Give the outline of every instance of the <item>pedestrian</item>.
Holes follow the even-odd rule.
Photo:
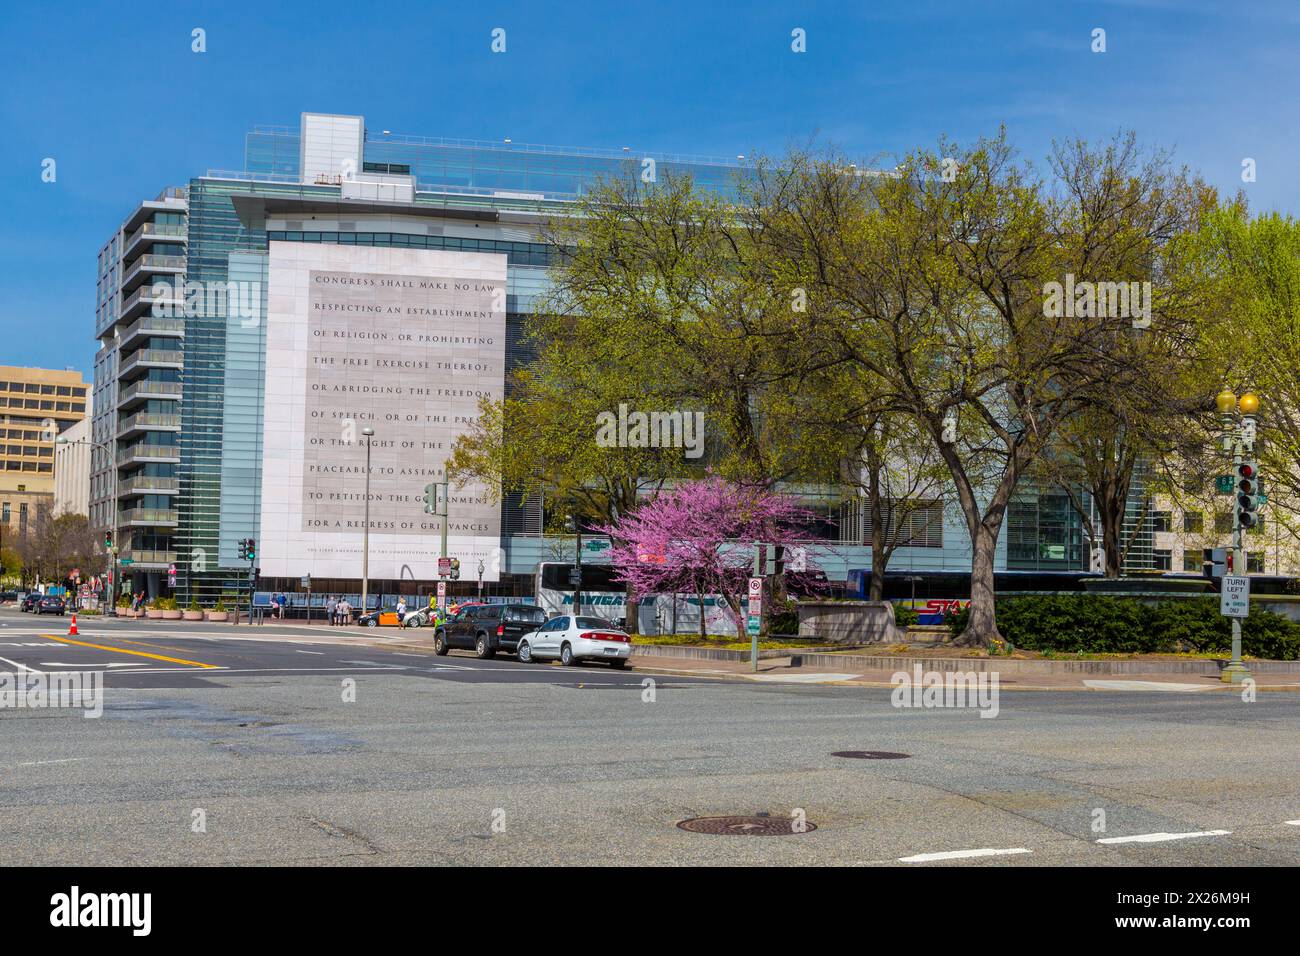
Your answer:
[[[277,614],[277,618],[281,620],[284,619],[287,602],[287,597],[284,593],[280,592],[276,594]]]
[[[340,624],[351,624],[351,613],[352,609],[350,604],[345,597],[341,603],[340,612],[341,620]]]
[[[341,598],[336,596],[333,600],[330,606],[330,622],[331,626],[338,626],[341,622]]]
[[[407,606],[404,597],[399,597],[399,598],[396,608],[396,612],[399,622],[399,626],[401,625],[407,612]]]

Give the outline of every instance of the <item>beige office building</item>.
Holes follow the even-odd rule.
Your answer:
[[[79,371],[0,366],[0,532],[22,534],[40,509],[54,508],[56,438],[87,418],[88,387]]]

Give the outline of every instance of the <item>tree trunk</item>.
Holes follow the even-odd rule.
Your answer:
[[[699,635],[702,641],[707,638],[704,596],[703,592],[697,592],[699,619]]]
[[[996,623],[995,608],[994,565],[998,532],[989,528],[985,521],[979,525],[973,541],[973,550],[969,615],[967,624],[955,643],[966,646],[989,646],[992,642],[1002,639]]]
[[[1115,507],[1116,501],[1105,501],[1101,507],[1102,541],[1105,563],[1105,578],[1117,578],[1121,575],[1122,556],[1121,541],[1123,530],[1124,509]]]

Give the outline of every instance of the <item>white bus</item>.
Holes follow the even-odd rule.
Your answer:
[[[701,601],[697,595],[681,593],[643,596],[638,606],[638,631],[643,634],[696,634],[699,629]],[[627,588],[616,576],[612,565],[583,563],[582,568],[583,585],[577,614],[599,617],[626,627]],[[569,577],[574,564],[562,562],[541,562],[536,577],[537,602],[549,616],[573,613],[573,588]],[[720,595],[705,595],[703,601],[706,630],[712,634],[730,634],[738,628]]]

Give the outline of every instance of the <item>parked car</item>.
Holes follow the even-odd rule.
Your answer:
[[[435,652],[444,656],[453,647],[473,649],[479,659],[491,658],[499,651],[514,653],[518,648],[520,639],[526,634],[534,631],[547,620],[545,611],[535,605],[519,603],[463,606],[435,631]]]
[[[34,610],[37,603],[45,596],[38,592],[33,591],[26,594],[20,604],[20,609],[25,612],[29,612]]]
[[[518,644],[519,661],[527,663],[538,660],[559,659],[565,666],[575,666],[583,660],[600,659],[617,668],[625,667],[630,656],[630,635],[611,623],[600,618],[586,617],[558,616],[548,621],[540,628],[525,635]]]
[[[33,608],[36,615],[47,614],[57,614],[61,616],[65,614],[66,608],[65,602],[61,597],[55,596],[46,596],[40,598]]]
[[[19,600],[18,592],[14,591],[4,591],[0,593],[0,603],[15,602]]]
[[[384,626],[399,626],[401,622],[398,617],[395,606],[387,606],[358,616],[357,623],[363,626],[371,627]]]

